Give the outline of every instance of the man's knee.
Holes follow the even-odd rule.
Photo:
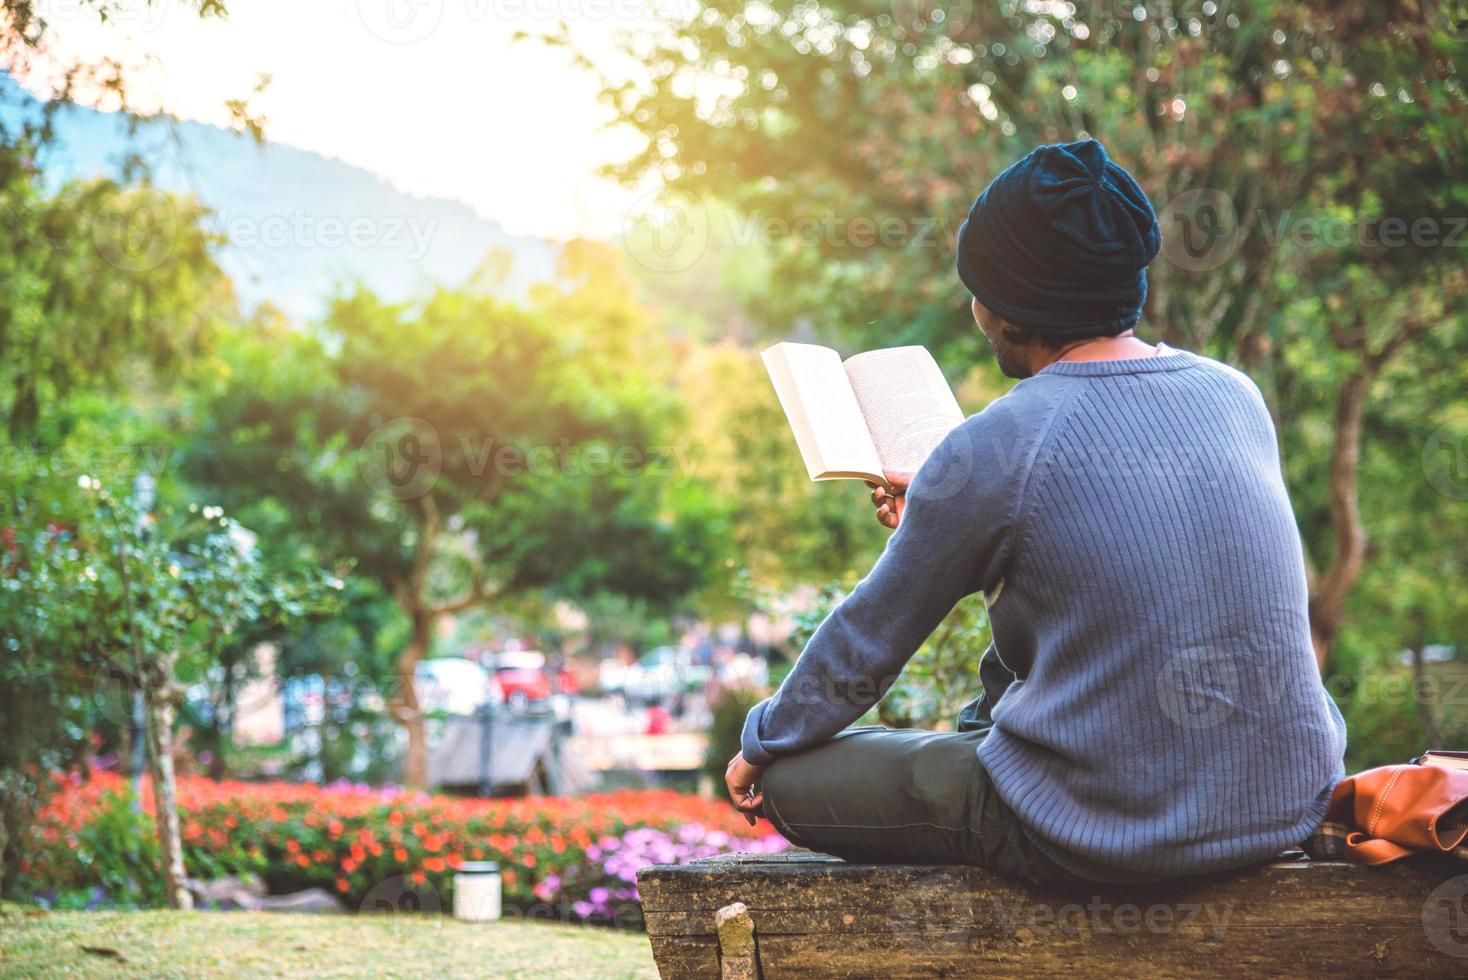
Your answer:
[[[779,757],[766,766],[761,774],[760,791],[764,798],[763,807],[765,815],[782,835],[793,843],[799,844],[786,819],[785,814],[799,807],[798,795],[802,786],[796,770],[800,768],[791,757]]]

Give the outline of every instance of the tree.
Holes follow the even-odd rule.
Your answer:
[[[806,583],[834,578],[869,562],[880,549],[887,534],[861,505],[863,497],[849,486],[812,483],[793,444],[789,428],[757,353],[728,343],[695,346],[688,352],[678,370],[678,381],[685,403],[697,406],[685,423],[685,442],[697,454],[689,461],[699,477],[724,499],[738,502],[730,518],[730,546],[757,591],[782,591]]]
[[[71,393],[107,389],[128,369],[140,365],[172,370],[207,344],[213,320],[233,309],[232,289],[209,255],[211,243],[199,225],[202,211],[196,202],[160,191],[148,184],[148,161],[129,152],[114,178],[65,182],[58,187],[46,180],[45,161],[55,137],[54,121],[80,92],[102,99],[118,110],[134,132],[145,120],[130,110],[128,67],[117,60],[68,61],[53,44],[59,19],[33,0],[0,0],[0,53],[8,75],[0,99],[15,91],[17,82],[29,85],[40,99],[39,111],[24,103],[0,116],[0,292],[0,417],[12,442],[33,443],[55,438],[65,419],[48,418]],[[124,0],[86,0],[77,10],[105,21],[135,5]],[[190,0],[182,6],[202,17],[224,16],[226,6],[219,0]],[[259,135],[259,121],[251,117],[243,100],[233,104],[236,121]]]
[[[213,507],[153,513],[132,496],[116,496],[98,480],[83,474],[67,522],[58,522],[48,513],[56,503],[19,497],[9,522],[16,545],[0,561],[2,616],[14,633],[10,643],[26,666],[50,672],[67,671],[95,678],[103,670],[142,692],[146,710],[147,758],[152,779],[155,819],[169,903],[178,908],[190,908],[177,806],[173,730],[183,675],[198,673],[243,625],[301,616],[327,592],[324,580],[277,578],[260,564],[252,535]]]
[[[607,79],[603,93],[619,120],[647,137],[644,149],[610,172],[630,182],[660,176],[679,213],[732,201],[773,257],[775,289],[759,312],[781,330],[803,320],[847,344],[923,342],[954,363],[983,351],[952,269],[952,236],[973,195],[1007,163],[1037,144],[1099,134],[1157,198],[1166,240],[1163,260],[1154,263],[1143,329],[1237,362],[1256,376],[1285,428],[1326,426],[1327,438],[1301,440],[1308,453],[1289,462],[1311,569],[1311,612],[1317,656],[1324,668],[1368,552],[1359,513],[1360,441],[1380,398],[1382,373],[1431,328],[1462,339],[1465,282],[1455,250],[1444,246],[1464,200],[1468,106],[1457,64],[1463,49],[1435,5],[1307,3],[976,4],[955,8],[850,2],[818,5],[717,0],[630,49],[645,71],[633,80]],[[1388,246],[1384,232],[1423,221],[1435,239]],[[1349,232],[1325,242],[1320,226]],[[1329,488],[1316,505],[1308,486]]]
[[[407,639],[398,658],[393,709],[409,734],[404,780],[422,786],[427,778],[427,741],[414,681],[416,665],[431,652],[437,625],[444,617],[509,601],[532,590],[573,599],[607,592],[666,605],[701,588],[725,568],[717,543],[724,511],[696,482],[680,480],[664,438],[675,406],[656,366],[657,348],[635,306],[591,249],[572,249],[561,289],[538,292],[533,305],[519,308],[475,289],[439,288],[419,302],[389,305],[362,289],[337,299],[316,338],[278,333],[245,360],[195,409],[198,428],[183,465],[190,479],[231,501],[267,495],[291,528],[325,559],[353,561],[355,573],[382,584],[406,620]]]
[[[175,368],[207,347],[212,326],[233,306],[230,287],[210,256],[208,239],[199,224],[203,213],[194,203],[145,187],[127,187],[109,180],[65,184],[53,194],[42,191],[40,172],[28,172],[0,184],[0,215],[7,223],[0,241],[0,279],[7,287],[0,295],[0,412],[12,443],[33,443],[54,439],[66,424],[60,408],[71,395],[113,389],[129,367]]]

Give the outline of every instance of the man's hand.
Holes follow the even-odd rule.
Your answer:
[[[747,762],[741,753],[737,753],[730,761],[726,769],[726,786],[735,807],[741,811],[751,826],[755,825],[757,815],[762,815],[763,794],[756,792],[756,785],[760,778],[762,767],[753,765]]]
[[[898,527],[906,505],[905,495],[913,474],[887,471],[883,473],[886,481],[885,486],[867,481],[867,486],[872,488],[871,501],[876,509],[878,522],[892,530]]]

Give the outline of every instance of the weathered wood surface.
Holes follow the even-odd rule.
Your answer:
[[[653,954],[664,980],[721,976],[716,913],[735,903],[743,903],[753,923],[760,977],[1050,977],[1074,971],[1084,976],[1163,977],[1337,976],[1468,977],[1468,867],[1416,860],[1384,868],[1365,868],[1334,862],[1281,861],[1240,874],[1147,886],[1032,888],[972,867],[858,865],[804,852],[780,856],[736,856],[646,869],[637,876]]]

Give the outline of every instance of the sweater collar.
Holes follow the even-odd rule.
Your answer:
[[[1058,375],[1096,377],[1102,376],[1143,374],[1181,370],[1197,364],[1200,358],[1190,352],[1168,347],[1164,352],[1150,356],[1115,360],[1081,361],[1056,361],[1042,369],[1036,376],[1053,374]]]

